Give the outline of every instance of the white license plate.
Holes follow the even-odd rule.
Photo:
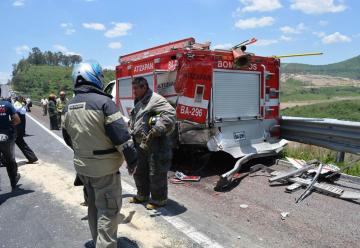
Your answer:
[[[240,131],[238,132],[234,132],[233,135],[234,139],[236,142],[240,142],[242,140],[246,140],[245,131]]]

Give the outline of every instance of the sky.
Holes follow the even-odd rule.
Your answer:
[[[66,54],[79,54],[86,60],[97,60],[105,68],[115,68],[119,56],[165,43],[193,36],[199,43],[210,41],[212,48],[228,48],[252,37],[256,37],[258,41],[246,50],[262,56],[267,56],[311,52],[324,52],[323,56],[293,57],[281,61],[314,64],[330,64],[360,55],[360,0],[183,0],[179,1],[163,0],[31,0],[0,0],[0,29],[2,33],[0,37],[0,83],[6,83],[11,74],[12,65],[28,55],[31,48],[37,47],[44,51],[60,51]]]

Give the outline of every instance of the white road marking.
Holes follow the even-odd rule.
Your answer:
[[[204,247],[209,248],[224,248],[224,247],[207,236],[199,231],[194,227],[183,220],[179,217],[173,216],[165,209],[161,209],[161,212],[165,214],[160,216],[174,227],[196,243]],[[48,133],[53,136],[53,137],[72,151],[61,138],[52,132],[33,117],[29,113],[28,116],[37,124]],[[131,194],[135,195],[137,191],[133,186],[122,180],[122,187],[125,192]]]
[[[67,148],[72,151],[72,149],[66,144],[64,140],[54,133],[49,130],[49,129],[42,124],[29,114],[27,112],[27,116],[33,121],[46,131],[48,133],[61,143]]]

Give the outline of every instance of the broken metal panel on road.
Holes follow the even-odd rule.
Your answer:
[[[360,122],[343,121],[334,119],[309,118],[282,116],[280,121],[281,137],[288,140],[308,144],[315,145],[334,150],[356,154],[360,154]]]

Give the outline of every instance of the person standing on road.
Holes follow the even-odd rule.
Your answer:
[[[141,203],[149,201],[145,208],[150,209],[155,209],[166,205],[168,197],[167,178],[167,173],[171,165],[172,153],[170,140],[168,136],[174,129],[175,121],[175,110],[164,97],[154,92],[149,88],[147,80],[143,77],[136,77],[132,83],[132,87],[135,98],[134,104],[135,108],[131,111],[130,120],[130,129],[135,142],[135,146],[138,151],[139,157],[138,167],[134,174],[134,178],[137,189],[137,195],[130,200],[130,203]]]
[[[28,161],[27,163],[30,164],[30,163],[34,163],[39,160],[33,151],[28,145],[25,141],[24,139],[26,127],[26,106],[25,106],[21,103],[22,101],[22,97],[18,97],[20,98],[16,98],[16,100],[14,104],[14,107],[21,121],[21,123],[20,124],[16,126],[16,138],[15,142],[16,144],[22,152]]]
[[[29,97],[25,99],[27,100],[24,100],[26,106],[26,110],[27,112],[31,112],[32,102],[30,98]]]
[[[15,129],[14,127],[20,123],[20,119],[14,107],[9,102],[4,100],[0,97],[0,152],[2,155],[2,161],[6,166],[12,189],[15,190],[18,182],[20,178],[20,174],[18,172],[18,167],[15,158],[14,149],[15,133]],[[1,94],[1,87],[0,89],[0,96]]]
[[[86,189],[88,196],[88,219],[89,225],[93,239],[97,248],[102,248],[106,247],[113,248],[117,247],[117,230],[119,222],[120,210],[122,203],[122,194],[120,174],[119,169],[125,159],[127,163],[129,173],[132,174],[136,170],[137,160],[137,153],[130,135],[127,129],[128,127],[121,113],[117,109],[115,103],[111,100],[111,96],[103,92],[103,76],[101,66],[96,62],[83,62],[74,66],[72,75],[74,83],[74,89],[75,97],[71,100],[65,108],[64,114],[63,136],[65,141],[74,151],[74,166],[79,177]]]
[[[48,99],[45,97],[42,99],[41,98],[41,102],[43,109],[43,116],[46,116],[47,114]]]
[[[56,105],[57,117],[58,127],[61,128],[63,116],[63,112],[64,108],[66,105],[68,101],[68,99],[66,97],[65,91],[60,91],[60,96],[56,101]]]
[[[48,110],[50,122],[50,130],[59,130],[58,122],[57,120],[56,103],[56,96],[54,94],[50,94],[48,100],[49,98],[48,105]]]

